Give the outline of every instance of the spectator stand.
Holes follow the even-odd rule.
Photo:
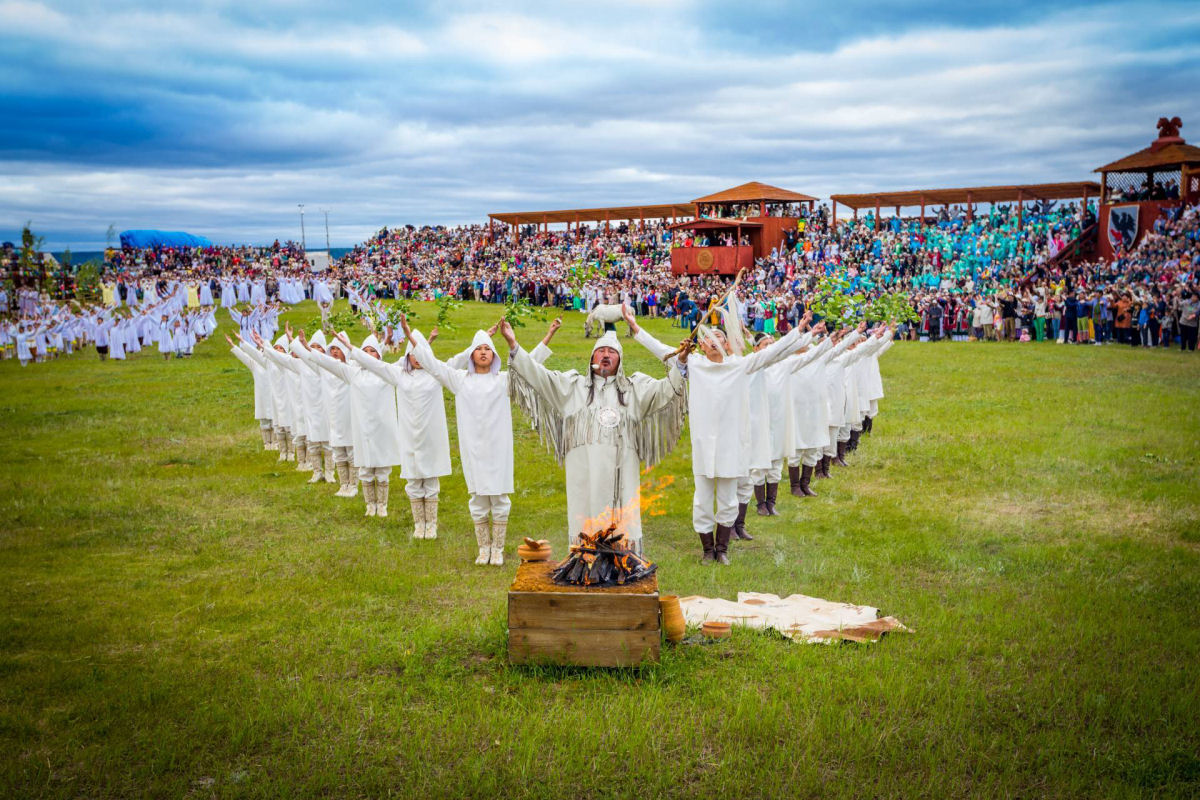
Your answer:
[[[1150,146],[1095,170],[1101,174],[1101,205],[1098,219],[1100,232],[1096,249],[1099,256],[1110,260],[1132,250],[1145,233],[1152,229],[1164,210],[1200,201],[1200,148],[1188,144],[1179,134],[1182,123],[1179,117],[1162,117],[1157,124],[1159,135]]]
[[[740,269],[753,267],[758,259],[765,259],[774,251],[792,243],[806,220],[812,217],[816,197],[757,182],[751,182],[692,201],[697,213],[694,219],[669,226],[672,231],[691,231],[690,246],[679,246],[678,237],[672,237],[671,270],[676,275],[697,275],[706,274],[735,275]]]

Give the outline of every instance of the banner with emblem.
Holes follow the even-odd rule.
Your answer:
[[[1136,242],[1138,231],[1139,212],[1140,206],[1136,204],[1111,207],[1109,211],[1107,230],[1108,241],[1114,252],[1119,251],[1129,251]]]

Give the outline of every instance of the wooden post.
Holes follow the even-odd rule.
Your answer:
[[[1023,205],[1024,201],[1023,190],[1019,189],[1018,192],[1018,226],[1019,228],[1023,226]]]
[[[493,241],[494,236],[493,227],[494,219],[491,217],[489,217],[488,230],[488,241],[490,245]]]
[[[925,225],[925,213],[926,209],[925,198],[923,194],[920,195],[921,215],[921,220],[920,224],[923,229]]]
[[[644,233],[645,228],[644,209],[639,208],[639,232]]]
[[[766,217],[765,206],[765,200],[760,200],[760,207],[759,212],[760,210],[759,217]]]
[[[877,195],[875,205],[875,219],[874,223],[876,231],[880,230],[880,213],[881,215],[880,200]]]
[[[1100,201],[1102,205],[1108,203],[1108,197],[1107,172],[1102,172],[1101,175],[1102,179],[1101,184]]]
[[[858,218],[858,207],[854,205],[853,210],[853,218],[856,222]]]
[[[835,230],[836,228],[837,207],[838,203],[837,203],[836,199],[831,198],[832,203],[831,230]]]
[[[968,222],[974,222],[974,208],[973,204],[972,193],[968,192],[967,195],[967,210],[968,214],[967,216]]]

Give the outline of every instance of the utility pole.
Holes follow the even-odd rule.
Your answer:
[[[306,241],[304,221],[304,204],[298,204],[300,211],[300,217],[302,232],[302,249],[306,250]]]
[[[325,219],[325,227],[326,237],[327,253],[330,252],[330,242],[328,221],[328,217],[329,213],[328,210],[322,209]]]

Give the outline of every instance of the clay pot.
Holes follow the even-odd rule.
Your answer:
[[[731,634],[731,623],[727,622],[713,621],[705,621],[702,626],[701,631],[704,636],[711,638],[728,638]]]
[[[548,560],[552,554],[552,549],[547,540],[533,540],[526,537],[523,544],[519,545],[517,549],[518,556],[524,561],[535,562]]]
[[[662,616],[662,625],[667,641],[678,642],[684,638],[686,630],[686,624],[681,608],[678,596],[674,595],[665,595],[660,597],[660,605]]]

